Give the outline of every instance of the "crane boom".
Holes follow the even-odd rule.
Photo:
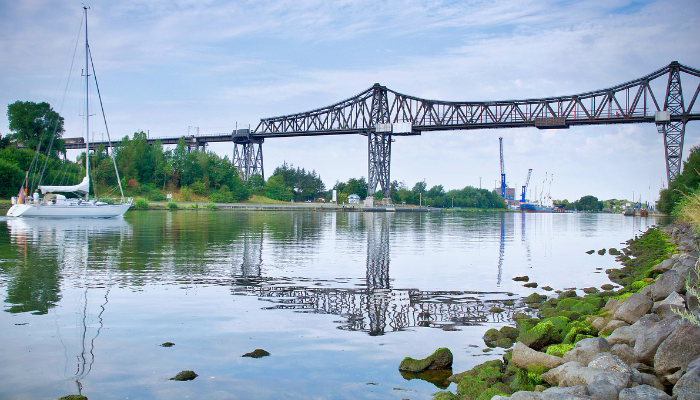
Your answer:
[[[499,136],[500,152],[500,159],[501,181],[501,195],[505,200],[506,194],[506,181],[504,169],[503,145],[503,138]]]
[[[531,167],[528,171],[528,172],[525,185],[522,186],[521,201],[523,204],[525,201],[525,197],[527,188],[529,184],[529,182],[531,175],[532,169]]]

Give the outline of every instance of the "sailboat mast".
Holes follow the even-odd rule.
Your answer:
[[[86,92],[86,98],[85,96],[86,104],[86,148],[85,159],[86,175],[89,183],[89,113],[89,67],[88,60],[89,56],[88,37],[88,24],[87,13],[88,7],[83,5],[85,16],[85,72],[86,86],[85,84]],[[85,196],[86,200],[89,200],[89,185],[88,187],[88,191]]]

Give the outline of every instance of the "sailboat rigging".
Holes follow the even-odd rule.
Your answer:
[[[89,198],[90,180],[89,156],[90,148],[89,134],[90,124],[89,92],[90,76],[94,77],[103,117],[104,111],[95,72],[88,41],[87,7],[83,5],[85,22],[85,67],[84,71],[85,81],[85,125],[86,129],[85,166],[85,176],[79,184],[67,186],[38,185],[38,190],[44,194],[44,199],[39,198],[38,191],[31,200],[26,195],[29,172],[28,172],[17,197],[12,199],[13,204],[7,213],[8,216],[17,217],[81,218],[110,218],[122,216],[131,206],[133,199],[125,197],[122,188],[116,163],[112,152],[112,157],[121,194],[121,200],[113,204]],[[75,193],[85,197],[83,198],[67,198],[63,195],[55,193]],[[109,132],[105,121],[105,125],[109,139]]]

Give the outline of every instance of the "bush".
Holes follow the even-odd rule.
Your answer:
[[[233,202],[233,193],[231,193],[226,185],[224,185],[218,190],[210,193],[209,197],[212,202],[223,203],[228,203]]]
[[[187,187],[183,187],[182,189],[181,187],[179,194],[181,201],[183,201],[187,202],[191,200],[193,194],[191,189]]]
[[[146,209],[149,207],[149,203],[147,199],[141,198],[140,197],[135,199],[133,204],[134,208],[141,209]]]
[[[206,195],[206,185],[200,180],[196,180],[196,181],[192,183],[189,187],[192,191],[194,194],[203,196]]]
[[[177,203],[173,202],[168,202],[166,205],[167,208],[172,210],[173,209],[177,209],[178,207]]]

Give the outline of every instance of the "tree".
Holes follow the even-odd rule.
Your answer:
[[[586,195],[577,201],[576,209],[580,211],[601,211],[603,208],[603,202],[599,201],[597,197],[590,195]]]
[[[61,138],[64,131],[64,119],[45,102],[40,103],[16,101],[8,106],[7,116],[9,123],[9,128],[12,132],[10,136],[11,140],[26,148],[46,153],[50,156],[55,157],[60,153],[65,154],[65,145]]]
[[[268,198],[284,201],[291,201],[293,197],[292,190],[284,184],[284,179],[282,175],[274,175],[269,178],[265,186],[265,191]]]
[[[657,206],[660,211],[667,214],[671,214],[684,197],[684,194],[689,195],[700,186],[700,145],[692,148],[687,160],[684,162],[683,171],[669,186],[669,188],[661,191]]]

